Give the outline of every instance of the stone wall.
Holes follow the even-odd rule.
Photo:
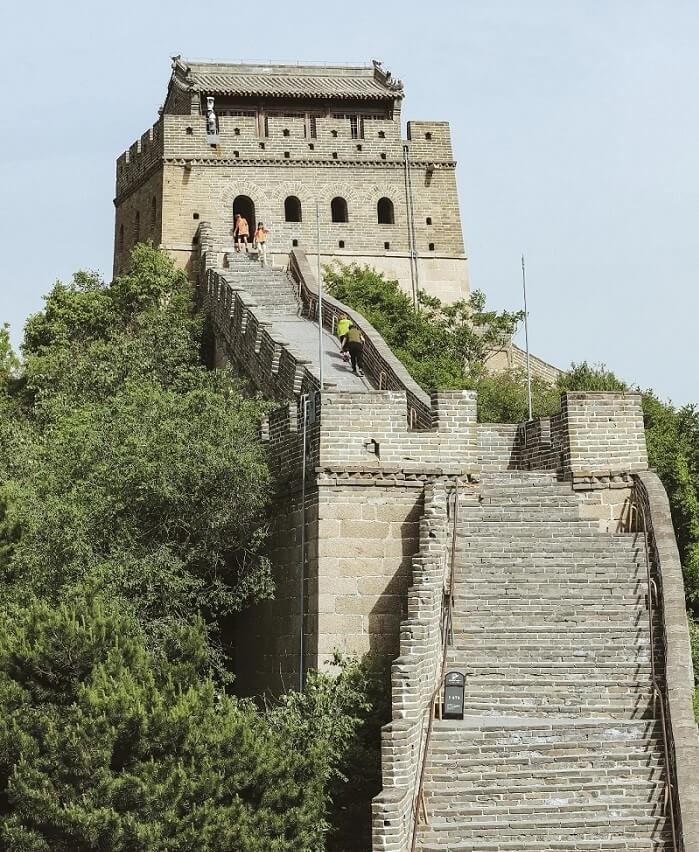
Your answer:
[[[513,449],[513,458],[515,465],[524,469],[555,469],[578,485],[604,484],[616,478],[648,467],[648,463],[640,393],[577,392],[567,392],[561,395],[561,413],[520,424]]]
[[[494,424],[478,423],[477,430],[478,463],[481,471],[500,471],[515,469],[519,466],[519,460],[517,439],[519,424]]]
[[[413,818],[413,803],[415,797],[430,703],[439,679],[442,662],[441,621],[444,589],[449,566],[446,560],[449,526],[446,485],[440,481],[425,487],[424,510],[419,527],[419,546],[412,563],[412,582],[407,595],[408,613],[400,628],[400,655],[393,663],[391,676],[392,692],[392,722],[382,729],[382,792],[373,800],[373,850],[385,852],[403,852],[409,839]]]
[[[334,333],[337,321],[341,315],[347,315],[362,332],[365,338],[363,357],[364,371],[376,387],[387,390],[405,390],[407,398],[409,423],[417,428],[430,428],[432,424],[432,412],[429,394],[419,386],[380,335],[362,315],[325,293],[323,299],[323,326]],[[298,249],[291,252],[289,266],[290,272],[299,285],[299,290],[303,306],[303,316],[317,320],[318,287],[317,278],[304,252]]]
[[[699,737],[693,711],[694,680],[681,565],[667,495],[657,475],[651,471],[642,471],[635,475],[635,498],[646,519],[652,561],[657,573],[659,597],[660,601],[666,684],[664,697],[669,734],[672,771],[675,780],[674,803],[683,852],[699,852],[699,788],[696,783],[699,764]]]
[[[130,253],[137,242],[151,242],[156,246],[160,244],[162,236],[162,210],[163,176],[160,170],[152,172],[119,206],[115,218],[114,251],[114,266],[113,271],[115,275],[128,269]]]
[[[612,476],[620,472],[625,473],[647,469],[648,464],[640,393],[583,393],[567,392],[562,399],[562,412],[567,426],[569,455],[566,462],[574,479],[585,477]]]
[[[195,235],[199,221],[211,221],[213,239],[220,255],[232,248],[233,202],[241,194],[253,200],[256,220],[263,220],[270,229],[268,249],[271,259],[282,263],[292,248],[317,249],[315,203],[319,200],[321,256],[324,263],[337,259],[371,265],[411,289],[411,242],[408,224],[410,196],[413,206],[419,285],[441,298],[451,301],[468,294],[468,278],[449,129],[447,122],[413,122],[408,125],[409,141],[401,140],[399,119],[365,121],[365,139],[352,139],[348,120],[319,116],[317,139],[305,137],[303,118],[269,116],[269,136],[259,137],[255,117],[220,115],[217,144],[209,144],[204,116],[164,114],[156,125],[117,160],[116,203],[118,223],[124,222],[123,205],[157,169],[162,175],[163,194],[158,217],[163,223],[161,240],[182,268],[190,269]],[[336,195],[347,200],[348,222],[332,222],[330,203]],[[284,202],[289,195],[300,199],[302,215],[299,222],[286,222]],[[381,198],[389,198],[393,205],[393,223],[379,224],[376,205]],[[404,147],[408,148],[411,195],[407,190]],[[115,272],[123,268],[124,258],[115,258]]]

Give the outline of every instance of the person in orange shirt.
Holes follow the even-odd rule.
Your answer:
[[[241,243],[244,244],[246,253],[248,250],[249,225],[247,220],[240,214],[235,214],[235,225],[233,233],[235,242],[235,248],[236,252],[240,252],[240,247]]]

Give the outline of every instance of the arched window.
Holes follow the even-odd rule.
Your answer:
[[[382,197],[377,204],[377,212],[378,224],[385,224],[392,225],[395,223],[394,214],[394,206],[392,201],[386,197]]]
[[[120,252],[124,250],[124,226],[122,223],[119,228],[118,247]]]
[[[331,214],[332,222],[338,223],[341,222],[348,222],[348,209],[346,200],[341,197],[336,197],[332,199],[331,206]]]
[[[136,211],[134,219],[134,243],[138,243],[140,239],[140,212]]]
[[[285,200],[284,205],[285,217],[285,221],[290,222],[302,222],[302,207],[299,198],[295,196],[288,196]]]
[[[155,234],[157,215],[157,202],[155,196],[153,196],[151,202],[151,231]]]

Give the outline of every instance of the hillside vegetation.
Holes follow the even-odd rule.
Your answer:
[[[191,285],[165,255],[145,246],[136,247],[131,272],[106,286],[96,275],[81,273],[50,291],[44,309],[26,323],[21,365],[10,346],[6,327],[0,334],[0,578],[4,589],[0,627],[0,849],[4,852],[192,852],[273,852],[343,848],[333,827],[354,814],[356,796],[342,771],[364,759],[363,736],[372,737],[374,764],[378,759],[378,729],[369,711],[379,675],[350,662],[337,680],[311,673],[304,694],[293,693],[264,710],[233,696],[230,674],[235,653],[225,627],[236,612],[274,593],[265,549],[272,482],[257,433],[268,404],[245,389],[230,371],[209,371],[200,362],[201,319],[194,311]],[[364,811],[352,831],[365,840],[369,791],[361,801]]]

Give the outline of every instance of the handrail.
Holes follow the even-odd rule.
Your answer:
[[[673,789],[670,756],[669,739],[665,709],[665,699],[656,678],[655,648],[654,605],[658,598],[657,585],[651,575],[651,564],[648,541],[648,529],[645,510],[641,500],[638,498],[629,508],[629,521],[630,527],[633,513],[640,517],[644,544],[644,551],[648,590],[647,594],[651,673],[651,681],[653,693],[654,708],[660,707],[660,719],[663,738],[664,763],[666,784],[665,799],[665,810],[669,809],[669,814],[672,836],[672,852],[679,852],[677,841],[677,828],[675,818]]]
[[[413,799],[412,812],[413,816],[410,852],[415,852],[420,810],[426,823],[428,819],[424,797],[424,777],[426,769],[428,752],[435,715],[435,702],[443,686],[447,665],[447,646],[453,642],[452,616],[454,597],[454,584],[453,580],[456,549],[456,536],[458,521],[459,493],[459,482],[457,477],[454,486],[454,508],[452,520],[452,536],[450,552],[451,557],[448,576],[442,602],[442,643],[440,672],[435,688],[423,713],[422,719],[429,710],[429,716],[424,735],[421,733],[418,755],[420,766],[416,793]]]

